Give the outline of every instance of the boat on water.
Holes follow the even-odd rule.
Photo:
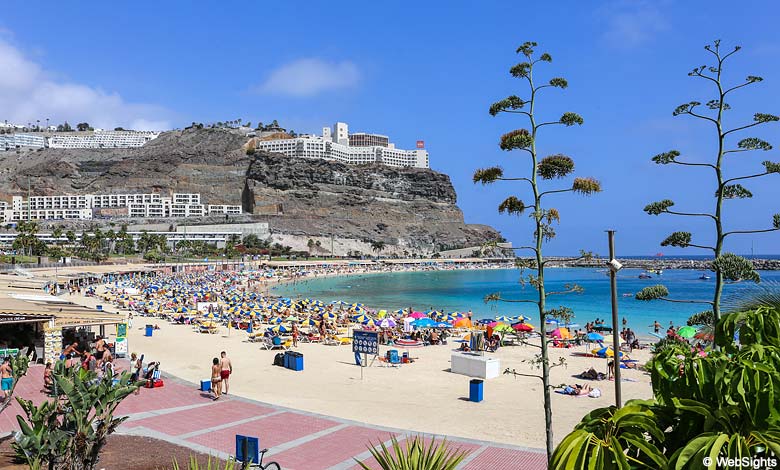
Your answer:
[[[663,274],[663,270],[661,269],[650,269],[649,272],[658,276],[659,276]]]
[[[710,276],[705,273],[702,273],[698,279],[701,280],[710,280],[711,278]]]
[[[645,272],[641,273],[638,275],[639,279],[650,279],[652,276]]]

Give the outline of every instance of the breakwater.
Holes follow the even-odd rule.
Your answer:
[[[618,261],[626,268],[631,268],[649,270],[691,269],[694,270],[709,270],[711,265],[712,259],[676,259],[678,258],[638,259],[633,258],[623,259],[618,257]],[[546,266],[566,267],[606,268],[607,259],[603,258],[595,258],[588,260],[572,260],[571,258],[557,257],[548,257],[549,262]],[[757,258],[751,260],[756,270],[780,270],[780,260],[776,259],[765,259]]]

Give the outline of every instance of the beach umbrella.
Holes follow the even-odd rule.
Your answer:
[[[417,319],[425,318],[426,316],[424,313],[420,312],[414,312],[408,316]]]
[[[284,319],[283,321],[282,317],[276,317],[272,319],[268,322],[271,323],[279,324],[283,323]]]
[[[285,321],[298,321],[298,317],[291,315],[286,318],[285,317]]]
[[[501,323],[497,321],[492,321],[486,324],[486,325],[493,328],[503,323]]]
[[[444,322],[439,322],[434,325],[437,328],[451,328],[452,326],[451,324]]]
[[[514,332],[514,329],[509,325],[505,323],[502,323],[497,326],[494,329],[495,332],[505,332],[503,333],[510,332]]]
[[[381,319],[385,318],[386,315],[387,317],[387,310],[386,310],[382,309],[384,310],[379,310],[377,314],[378,318]]]
[[[490,319],[480,319],[476,321],[476,323],[484,325],[488,325],[492,323],[496,323],[494,320]],[[460,318],[462,317],[457,317]]]
[[[275,325],[277,326],[270,327],[269,326],[268,331],[279,333],[285,333],[290,332],[288,328],[282,325]]]
[[[403,315],[405,313],[405,309],[399,309],[394,312],[398,315]]]
[[[586,339],[589,341],[595,342],[599,342],[604,340],[604,337],[600,334],[593,332],[586,334]]]
[[[397,325],[396,321],[392,318],[391,317],[387,317],[387,318],[382,319],[379,324],[380,327],[385,328],[393,328]]]
[[[496,316],[495,319],[500,322],[509,322],[513,321],[513,318],[511,317],[506,316],[502,315],[503,316]]]
[[[522,323],[516,323],[512,325],[513,329],[517,331],[524,332],[529,332],[533,330],[533,326],[529,324],[520,322]]]
[[[690,326],[682,326],[677,332],[678,335],[683,338],[689,339],[693,337],[696,333],[696,329]]]
[[[370,322],[372,319],[363,313],[362,315],[358,315],[353,317],[353,321],[357,322],[358,323],[365,323],[363,324]]]
[[[433,327],[436,323],[435,321],[431,319],[426,317],[427,318],[421,318],[413,322],[412,325],[417,328],[426,328]]]
[[[326,312],[322,314],[322,319],[325,320],[335,320],[338,318],[337,315],[331,312]]]
[[[453,326],[457,328],[470,328],[473,326],[471,321],[467,318],[460,318],[453,323]]]
[[[320,323],[315,320],[311,318],[309,318],[303,323],[310,326],[316,326]]]

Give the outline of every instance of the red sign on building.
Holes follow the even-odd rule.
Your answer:
[[[416,145],[417,148],[419,149],[423,149],[425,147],[424,142],[423,140],[417,140]]]

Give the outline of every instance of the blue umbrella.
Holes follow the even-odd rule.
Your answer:
[[[586,334],[586,338],[588,341],[599,342],[604,340],[604,337],[600,334],[593,332]]]
[[[452,326],[451,324],[444,322],[440,322],[433,325],[437,328],[451,328]]]
[[[423,317],[413,322],[412,324],[414,327],[421,328],[432,327],[436,325],[435,321],[429,318],[425,317]]]

